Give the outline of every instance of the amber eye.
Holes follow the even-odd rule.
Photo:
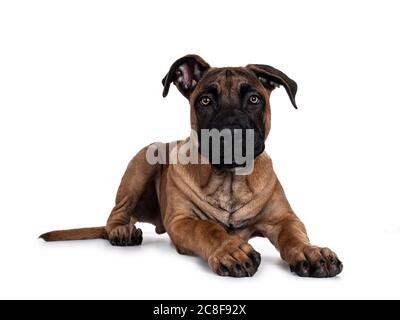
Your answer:
[[[211,99],[208,97],[202,97],[200,100],[200,104],[203,106],[207,106],[211,103]]]
[[[253,95],[249,97],[249,102],[252,104],[258,104],[260,102],[260,98],[256,95]]]

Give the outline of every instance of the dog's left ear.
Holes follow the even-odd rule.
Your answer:
[[[297,85],[295,81],[291,79],[285,74],[279,70],[271,66],[258,64],[250,64],[246,66],[246,67],[255,73],[255,74],[260,81],[267,89],[272,90],[279,86],[279,85],[283,85],[294,107],[297,109],[295,97],[297,90]]]
[[[164,87],[163,93],[163,97],[166,97],[168,93],[170,85],[173,82],[182,94],[187,98],[188,98],[202,77],[205,71],[210,68],[210,65],[206,62],[199,56],[195,55],[186,55],[173,63],[167,75],[163,78],[162,83]]]

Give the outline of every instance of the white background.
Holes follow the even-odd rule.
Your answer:
[[[400,261],[399,147],[400,127],[399,82],[400,62],[398,1],[84,1],[1,1],[0,6],[0,226],[0,298],[121,298],[125,299],[168,298],[250,299],[285,298],[399,298],[400,274],[398,269]],[[167,236],[156,236],[152,226],[143,225],[144,241],[141,247],[116,248],[101,240],[66,243],[44,243],[36,238],[40,233],[54,229],[104,225],[111,208],[120,179],[130,158],[143,146],[153,141],[170,141],[189,135],[189,106],[174,87],[166,99],[162,98],[161,80],[173,62],[187,53],[197,53],[214,66],[233,66],[251,63],[270,64],[285,72],[298,82],[297,111],[293,109],[283,88],[276,90],[272,97],[272,131],[268,140],[267,149],[293,208],[306,224],[312,241],[316,244],[330,247],[337,252],[344,264],[344,272],[336,279],[304,279],[293,276],[266,239],[255,239],[250,241],[262,255],[261,267],[253,278],[237,279],[216,277],[198,258],[177,255]]]

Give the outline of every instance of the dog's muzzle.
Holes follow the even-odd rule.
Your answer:
[[[239,111],[226,114],[221,113],[211,120],[206,134],[200,133],[200,152],[209,159],[210,163],[216,168],[220,170],[246,166],[248,163],[253,161],[257,156],[263,152],[265,147],[263,130],[257,127],[256,125],[248,115]]]

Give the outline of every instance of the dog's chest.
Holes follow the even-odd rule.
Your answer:
[[[246,176],[234,175],[231,171],[217,175],[212,175],[207,184],[202,188],[208,203],[215,207],[223,210],[232,213],[241,208],[253,198],[253,194],[247,184]]]
[[[203,220],[212,220],[230,228],[242,228],[252,222],[255,217],[259,214],[272,193],[277,180],[274,174],[270,158],[265,153],[258,157],[254,164],[254,168],[252,173],[248,175],[238,175],[233,172],[227,172],[217,173],[208,166],[193,166],[175,165],[171,167],[168,175],[171,187],[184,195],[186,209],[190,210],[188,214]]]

